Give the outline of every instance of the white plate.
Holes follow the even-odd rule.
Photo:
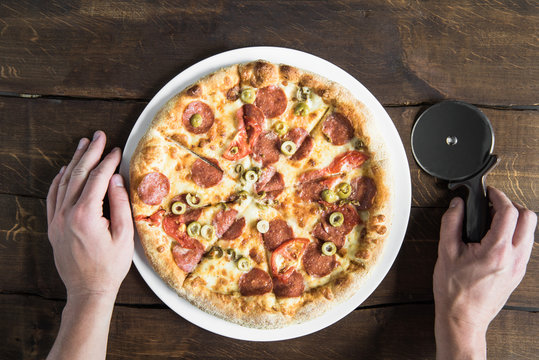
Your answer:
[[[165,85],[154,97],[141,114],[132,130],[125,147],[120,172],[127,181],[129,177],[129,162],[136,147],[157,112],[169,99],[200,78],[228,65],[262,59],[275,63],[284,63],[316,73],[339,83],[348,89],[371,110],[381,133],[384,137],[392,160],[392,174],[394,194],[394,215],[390,233],[378,262],[368,275],[362,287],[353,297],[313,320],[284,328],[267,330],[244,327],[221,319],[204,312],[178,296],[153,270],[147,261],[137,235],[135,235],[135,252],[133,261],[143,278],[158,297],[173,310],[188,321],[206,330],[231,338],[254,341],[272,341],[290,339],[310,334],[333,324],[348,314],[361,304],[378,286],[389,270],[397,255],[403,240],[409,217],[411,202],[411,186],[409,169],[405,151],[400,138],[388,114],[372,94],[359,82],[346,72],[332,63],[310,54],[292,49],[276,47],[250,47],[228,51],[203,60],[184,70]]]

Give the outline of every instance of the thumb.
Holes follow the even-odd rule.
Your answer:
[[[441,218],[440,239],[438,251],[438,255],[446,254],[452,257],[456,256],[459,248],[462,244],[462,231],[464,215],[464,201],[459,197],[452,198],[452,200],[448,209]]]
[[[109,183],[108,192],[111,222],[111,232],[113,240],[120,239],[126,237],[132,240],[133,236],[133,225],[128,195],[124,186],[123,177],[119,174],[114,174],[111,178]]]

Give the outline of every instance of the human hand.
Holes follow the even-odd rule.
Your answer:
[[[70,163],[60,171],[51,184],[47,198],[48,236],[53,249],[56,268],[66,287],[68,297],[85,297],[91,295],[97,295],[115,298],[118,290],[130,267],[134,249],[133,238],[133,228],[128,197],[121,175],[113,174],[122,156],[119,148],[114,149],[99,163],[107,139],[103,132],[97,130],[91,143],[86,137],[81,140]],[[103,202],[107,189],[110,206],[110,221],[103,216]]]
[[[434,271],[433,284],[436,318],[435,324],[437,348],[450,345],[453,339],[457,346],[467,342],[480,341],[484,343],[484,339],[488,325],[501,309],[524,276],[533,245],[537,218],[535,214],[521,206],[513,203],[499,190],[489,187],[488,192],[489,198],[493,205],[494,214],[490,229],[480,243],[462,243],[462,226],[464,214],[464,204],[461,198],[454,198],[442,219],[438,256]]]

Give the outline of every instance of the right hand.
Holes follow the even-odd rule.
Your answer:
[[[493,205],[494,214],[490,229],[480,243],[465,244],[462,240],[462,226],[464,215],[464,204],[461,198],[452,199],[451,205],[442,218],[438,255],[433,278],[433,286],[437,320],[454,322],[481,332],[485,332],[489,324],[501,309],[524,276],[534,242],[534,233],[538,219],[535,213],[517,204],[513,204],[502,192],[489,186],[488,192],[489,198]]]

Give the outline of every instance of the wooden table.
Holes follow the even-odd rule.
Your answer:
[[[350,358],[389,359],[399,358],[428,359],[434,358],[432,275],[436,254],[439,223],[451,196],[445,186],[419,170],[410,153],[410,129],[419,112],[443,99],[458,99],[478,105],[490,119],[496,134],[495,152],[502,160],[488,178],[488,183],[505,191],[511,198],[538,212],[539,208],[539,109],[539,7],[534,1],[453,1],[449,2],[369,1],[310,2],[306,1],[191,1],[157,4],[140,1],[36,1],[4,0],[0,5],[0,264],[2,272],[0,283],[0,359],[44,358],[54,341],[65,301],[65,289],[57,274],[47,236],[45,213],[45,198],[50,181],[62,165],[67,163],[79,138],[102,128],[109,136],[108,148],[124,145],[134,123],[149,100],[169,79],[196,62],[225,50],[257,45],[292,47],[317,55],[339,65],[363,83],[382,102],[395,124],[406,148],[413,182],[413,195],[410,221],[401,252],[383,283],[356,311],[330,327],[309,336],[282,342],[260,343],[234,340],[204,331],[173,313],[152,293],[135,268],[130,271],[120,291],[113,316],[108,349],[109,358],[246,358],[293,359]],[[539,279],[539,257],[536,244],[524,279],[488,331],[488,354],[491,359],[533,358],[539,355]]]

